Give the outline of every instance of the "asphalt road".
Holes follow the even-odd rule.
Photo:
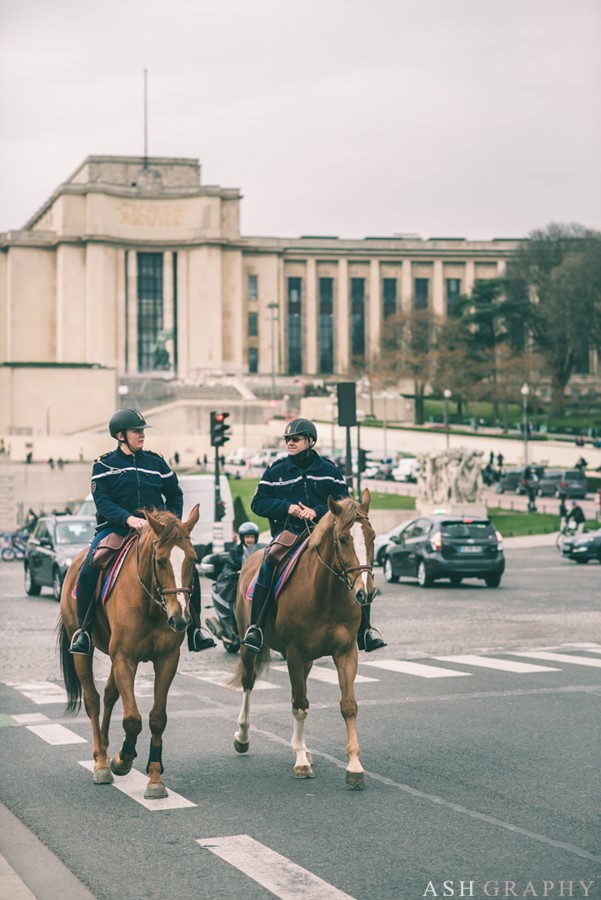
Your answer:
[[[320,661],[310,682],[311,711],[307,723],[308,742],[315,759],[315,780],[294,780],[288,677],[276,659],[266,682],[253,692],[251,750],[243,757],[233,751],[233,734],[241,698],[223,685],[236,660],[219,650],[184,655],[170,697],[164,757],[168,801],[142,804],[135,775],[144,785],[148,727],[144,725],[135,772],[111,786],[95,786],[83,763],[91,763],[90,731],[87,716],[65,717],[53,634],[58,608],[48,591],[33,599],[23,595],[19,563],[0,566],[0,606],[3,647],[0,671],[3,776],[0,791],[0,849],[5,858],[0,885],[11,885],[9,896],[48,898],[187,898],[343,897],[409,900],[431,896],[601,896],[601,859],[598,836],[598,758],[601,693],[601,566],[580,567],[560,558],[553,548],[507,550],[507,570],[500,589],[486,589],[480,581],[421,589],[413,582],[388,586],[378,572],[380,590],[373,616],[389,643],[382,652],[359,655],[359,736],[368,789],[352,793],[344,785],[344,731],[331,661]],[[151,669],[140,667],[138,698],[144,716],[151,706]],[[113,721],[113,750],[121,744],[120,707]],[[106,657],[98,660],[99,680],[108,672]]]

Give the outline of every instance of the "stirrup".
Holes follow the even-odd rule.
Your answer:
[[[358,635],[358,641],[359,649],[364,650],[367,652],[372,652],[387,646],[387,645],[378,629],[370,626],[365,631],[362,635]]]
[[[263,633],[261,628],[257,625],[250,625],[241,643],[246,647],[253,652],[258,653],[261,651],[263,644]]]
[[[188,648],[190,652],[199,652],[203,650],[216,647],[216,644],[211,637],[205,637],[201,630],[201,629],[195,627],[188,632]]]
[[[87,632],[80,628],[74,632],[68,651],[72,654],[90,655],[92,652],[92,648],[91,635]]]

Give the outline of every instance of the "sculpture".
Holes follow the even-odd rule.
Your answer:
[[[418,456],[420,467],[418,478],[418,503],[421,507],[425,504],[441,505],[447,507],[455,504],[480,503],[483,484],[481,473],[481,465],[482,451],[476,451],[459,448],[434,455],[424,454]]]

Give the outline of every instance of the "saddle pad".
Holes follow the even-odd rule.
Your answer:
[[[102,585],[101,589],[100,598],[103,605],[107,602],[109,596],[115,583],[128,551],[132,544],[137,539],[138,535],[134,535],[124,544],[112,567],[109,570],[107,576]]]
[[[285,584],[289,578],[300,556],[305,549],[309,540],[308,536],[296,549],[288,561],[277,581],[273,592],[276,600],[277,600]],[[246,600],[252,601],[255,586],[260,570],[260,566],[258,571],[247,588],[246,596]]]

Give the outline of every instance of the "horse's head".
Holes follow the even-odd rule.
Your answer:
[[[196,555],[190,537],[191,533],[199,518],[199,504],[192,509],[186,522],[182,522],[174,515],[166,511],[144,511],[149,527],[144,537],[152,546],[153,594],[166,611],[169,627],[178,632],[184,631],[190,623],[189,602],[193,584]]]
[[[368,518],[368,514],[371,498],[369,490],[365,488],[360,504],[350,498],[338,501],[329,496],[328,506],[333,518],[334,544],[336,561],[340,571],[339,575],[354,593],[356,602],[360,605],[370,604],[375,596],[376,590],[373,575],[373,562],[375,533]]]

